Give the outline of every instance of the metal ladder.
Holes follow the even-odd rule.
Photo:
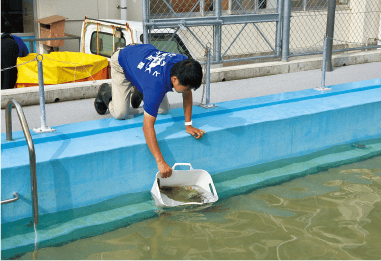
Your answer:
[[[16,109],[19,118],[24,134],[26,140],[28,145],[31,177],[31,188],[32,198],[33,218],[33,222],[36,226],[39,222],[38,207],[37,184],[36,169],[36,159],[34,145],[24,113],[22,108],[18,102],[14,99],[12,99],[7,103],[5,111],[6,129],[6,141],[12,141],[12,120],[11,115],[12,109],[12,105],[14,105]],[[15,202],[20,198],[17,192],[13,193],[14,198],[2,201],[1,200],[1,205],[10,203]]]

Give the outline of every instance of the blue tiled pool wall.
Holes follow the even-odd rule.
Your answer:
[[[199,126],[208,132],[199,142],[185,133],[182,122],[167,122],[156,126],[160,148],[168,163],[172,165],[177,162],[190,162],[195,169],[205,169],[211,174],[273,161],[300,156],[337,145],[368,139],[381,137],[381,101],[368,101],[381,97],[379,88],[361,93],[348,93],[339,97],[333,96],[243,110],[234,111],[224,114],[196,119]],[[145,142],[141,127],[82,137],[75,139],[64,139],[59,142],[47,142],[36,145],[39,201],[40,214],[46,214],[90,205],[125,194],[149,191],[153,182],[153,178],[157,171],[156,163]],[[15,148],[16,157],[24,156],[25,164],[9,166],[4,161],[13,149],[2,149],[2,199],[10,198],[14,191],[18,192],[21,198],[17,203],[2,205],[2,224],[31,216],[30,171],[26,147]],[[118,143],[124,141],[128,137],[134,137],[126,145]],[[354,99],[354,103],[344,106],[350,99]],[[47,155],[38,150],[39,145]],[[49,148],[54,152],[50,155]]]

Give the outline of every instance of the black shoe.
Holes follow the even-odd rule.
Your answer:
[[[109,102],[111,101],[111,90],[110,86],[106,83],[105,83],[100,86],[100,87],[96,98],[94,102],[94,107],[98,114],[103,115],[107,112]]]
[[[134,92],[131,98],[131,103],[132,107],[136,109],[137,108],[139,107],[143,99],[143,93],[141,91],[134,87]]]

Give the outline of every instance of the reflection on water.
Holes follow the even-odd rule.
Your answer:
[[[162,212],[158,217],[136,223],[124,228],[98,236],[76,241],[60,247],[40,249],[38,253],[38,259],[381,259],[381,156],[361,162],[344,166],[301,178],[279,185],[256,190],[251,193],[221,200],[208,208],[194,210],[190,209]],[[33,259],[32,253],[27,253],[22,259]]]

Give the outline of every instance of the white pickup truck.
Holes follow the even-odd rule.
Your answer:
[[[81,43],[80,52],[100,55],[106,57],[110,60],[111,55],[117,50],[117,48],[126,46],[132,43],[143,43],[143,22],[120,20],[107,19],[103,20],[86,18],[83,23],[82,28]],[[194,56],[181,36],[177,34],[173,37],[170,43],[166,44],[176,30],[170,29],[156,29],[151,32],[151,44],[160,50],[167,44],[165,51],[182,54],[190,58],[194,58]]]

